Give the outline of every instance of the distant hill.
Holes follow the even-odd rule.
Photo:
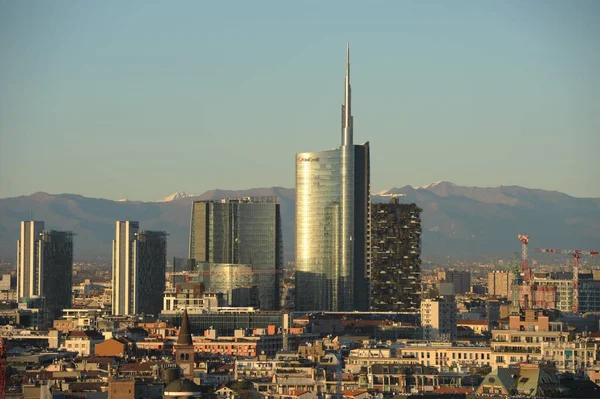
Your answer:
[[[439,258],[445,256],[466,259],[487,255],[508,257],[520,248],[516,238],[517,233],[531,234],[531,246],[588,249],[597,249],[600,245],[600,198],[576,198],[555,191],[535,190],[517,186],[481,187],[465,187],[446,182],[437,182],[424,187],[415,188],[408,186],[386,190],[373,195],[373,202],[388,201],[392,194],[398,196],[401,202],[416,202],[422,209],[424,258]],[[115,220],[139,220],[141,228],[165,230],[169,233],[168,244],[169,257],[186,255],[188,251],[189,221],[191,201],[217,199],[229,197],[277,195],[281,204],[285,254],[287,261],[294,258],[294,230],[295,190],[277,187],[244,190],[211,190],[199,195],[190,195],[182,192],[171,195],[158,202],[116,201],[83,197],[79,195],[36,193],[28,196],[0,199],[0,256],[4,259],[15,259],[15,243],[19,234],[19,221],[30,219],[30,211],[34,220],[45,220],[47,228],[72,230],[75,234],[75,258],[79,260],[98,258],[110,259]]]

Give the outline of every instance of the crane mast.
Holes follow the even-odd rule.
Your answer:
[[[600,251],[588,251],[565,249],[541,248],[536,248],[535,251],[537,252],[544,253],[567,254],[573,256],[573,276],[572,280],[573,284],[573,312],[578,313],[580,308],[579,299],[579,260],[582,255],[595,256],[600,254]]]

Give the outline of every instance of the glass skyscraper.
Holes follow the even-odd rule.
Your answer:
[[[296,154],[296,310],[320,310],[347,311],[368,309],[369,236],[370,189],[369,144],[353,145],[353,118],[351,114],[351,99],[349,49],[347,50],[344,104],[342,108],[342,125],[341,146],[328,151],[300,153]]]
[[[192,206],[190,230],[190,257],[200,263],[243,264],[252,264],[252,274],[259,291],[260,309],[277,310],[279,306],[279,274],[282,268],[283,258],[283,247],[281,225],[280,206],[275,196],[262,197],[232,198],[214,201],[195,201]]]

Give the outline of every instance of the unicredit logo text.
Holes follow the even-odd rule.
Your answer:
[[[297,160],[297,162],[318,162],[319,160],[319,158],[318,157],[314,158],[310,157],[304,158],[306,157],[298,157]]]

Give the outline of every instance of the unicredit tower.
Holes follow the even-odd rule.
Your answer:
[[[370,202],[370,178],[369,144],[354,145],[353,140],[353,119],[351,111],[350,61],[349,47],[347,51],[344,102],[342,106],[341,145],[329,151],[296,153],[296,309],[302,311],[314,310],[347,311],[368,309],[368,272],[369,246],[368,242]]]

